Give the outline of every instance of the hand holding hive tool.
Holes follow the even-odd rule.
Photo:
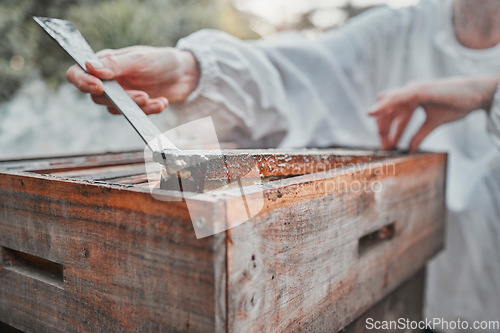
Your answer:
[[[191,195],[204,192],[207,178],[211,173],[219,172],[218,187],[226,186],[236,179],[239,189],[240,197],[232,202],[231,207],[236,211],[243,211],[247,213],[242,220],[232,222],[234,226],[247,220],[259,212],[263,205],[263,200],[254,200],[249,204],[246,199],[245,191],[239,178],[253,172],[260,181],[260,174],[256,163],[250,163],[229,167],[225,156],[218,150],[180,150],[155,126],[141,109],[115,80],[103,80],[103,93],[126,118],[147,145],[152,152],[153,160],[163,165],[160,181],[160,189],[172,190],[191,193],[183,193],[183,198],[186,202],[193,221],[207,221],[206,217],[198,214],[196,209],[190,210]],[[83,70],[87,71],[85,62],[97,60],[97,56],[84,38],[71,22],[64,20],[40,17],[34,17],[35,21],[70,55]],[[228,224],[208,219],[209,223],[193,223],[197,237],[205,237],[228,229]],[[154,197],[161,200],[161,196],[155,196],[156,186],[152,185],[151,192]],[[216,137],[215,128],[213,137]]]
[[[103,80],[103,86],[104,94],[125,117],[142,139],[152,151],[155,161],[167,167],[167,174],[189,167],[191,175],[198,175],[193,178],[193,185],[190,190],[202,191],[205,167],[204,163],[211,159],[220,160],[221,156],[220,152],[208,151],[183,151],[178,149],[151,121],[118,83],[114,80]],[[82,69],[86,71],[86,62],[99,59],[82,35],[72,23],[66,20],[42,17],[33,17],[36,22],[45,30]]]
[[[162,149],[177,149],[174,144],[166,138],[161,136],[161,132],[149,119],[118,83],[114,80],[103,80],[104,93],[125,117],[148,146],[154,151]],[[82,69],[86,71],[85,63],[94,60],[99,60],[90,46],[81,34],[71,22],[59,19],[40,17],[34,17],[34,19],[75,61]],[[153,146],[157,138],[161,138],[160,146]]]

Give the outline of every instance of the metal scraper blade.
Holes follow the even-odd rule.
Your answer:
[[[104,93],[114,105],[125,117],[148,146],[154,152],[166,150],[176,151],[178,150],[174,144],[164,136],[161,132],[115,80],[103,80]],[[90,46],[82,35],[72,23],[66,20],[42,17],[32,17],[62,48],[70,57],[72,57],[81,68],[86,71],[85,62],[93,60],[98,60],[98,58]]]

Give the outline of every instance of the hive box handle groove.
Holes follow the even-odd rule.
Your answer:
[[[18,273],[27,277],[32,278],[64,290],[64,269],[63,265],[29,254],[3,247],[3,264],[2,262],[3,269]]]
[[[5,333],[23,333],[23,331],[16,329],[16,328],[5,323],[0,321],[0,332]]]
[[[376,247],[380,244],[389,241],[394,238],[395,232],[395,222],[393,222],[387,225],[386,225],[381,228],[362,237],[358,241],[358,253],[360,257]]]

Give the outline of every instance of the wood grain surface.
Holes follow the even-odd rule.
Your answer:
[[[247,214],[238,203],[242,195],[237,188],[200,194],[190,201],[189,211],[185,201],[161,201],[153,199],[147,187],[147,178],[141,171],[141,152],[35,160],[5,161],[0,166],[0,322],[26,332],[289,332],[338,331],[385,297],[420,270],[443,247],[444,202],[446,159],[444,154],[422,154],[406,156],[352,152],[352,159],[345,149],[341,155],[325,158],[331,161],[348,160],[357,162],[323,169],[313,166],[320,161],[301,153],[280,170],[303,170],[293,176],[244,187],[245,199],[249,207],[261,205],[258,214],[247,222],[213,236],[196,239],[191,219],[192,214],[205,216],[208,225],[221,222],[229,227],[239,224]],[[181,193],[161,190],[164,197],[182,198]],[[62,266],[62,284],[53,283],[60,277],[52,275]],[[11,258],[19,254],[26,259],[21,265]],[[306,167],[316,171],[307,175]]]
[[[288,179],[269,185],[269,189],[265,191],[266,205],[260,214],[252,220],[228,231],[228,326],[232,332],[250,331],[254,332],[283,331],[321,331],[327,326],[330,332],[341,329],[423,267],[428,260],[442,248],[444,231],[445,155],[427,155],[393,159],[382,163],[378,166],[340,169]],[[392,223],[395,227],[395,236],[389,241],[383,240],[361,256],[359,250],[359,239]],[[357,182],[371,184],[378,181],[381,185],[379,192],[349,189],[340,184],[353,184]],[[388,169],[390,174],[375,172],[376,168]],[[247,195],[247,202],[252,200],[251,195]]]
[[[223,302],[217,301],[218,295],[225,293],[225,243],[223,234],[200,240],[195,238],[188,212],[183,202],[166,203],[152,199],[150,193],[50,179],[39,175],[25,176],[4,174],[0,179],[0,245],[4,247],[40,257],[64,265],[64,285],[62,289],[4,267],[0,271],[0,320],[26,332],[86,332],[101,331],[110,332],[205,331],[207,327],[224,329],[225,322],[224,313]],[[207,207],[199,207],[209,214],[218,214],[218,203],[207,203]]]

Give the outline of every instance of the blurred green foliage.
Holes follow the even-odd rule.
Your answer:
[[[71,20],[77,27],[96,51],[105,48],[117,48],[140,44],[158,46],[173,46],[178,39],[201,28],[216,27],[222,1],[216,0],[65,0],[1,0],[0,5],[0,102],[9,99],[19,88],[24,80],[40,75],[44,78],[48,86],[55,88],[65,79],[65,71],[73,63],[32,19],[32,15],[62,18]]]

